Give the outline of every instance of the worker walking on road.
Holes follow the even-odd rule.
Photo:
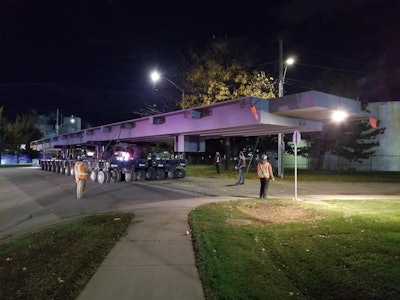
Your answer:
[[[75,163],[74,168],[74,172],[75,178],[77,185],[77,199],[81,199],[83,197],[84,191],[86,185],[86,181],[89,177],[88,168],[86,163],[80,159]]]
[[[257,168],[258,177],[260,178],[260,195],[259,193],[260,198],[266,198],[269,186],[269,182],[270,180],[275,181],[274,177],[273,172],[271,165],[267,160],[267,155],[262,155],[261,157],[261,161],[258,163]]]
[[[220,168],[221,160],[221,156],[219,152],[216,152],[216,154],[214,160],[216,167],[216,173],[219,174],[220,174]]]
[[[235,185],[244,184],[244,170],[246,166],[245,156],[244,155],[242,151],[239,152],[238,162],[236,166],[235,167],[236,170],[238,170],[238,179]]]

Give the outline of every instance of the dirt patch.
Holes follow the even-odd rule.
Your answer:
[[[322,219],[324,217],[315,211],[303,208],[298,206],[292,205],[256,205],[258,206],[244,207],[240,207],[239,209],[253,218],[263,222],[272,223],[280,223],[293,222],[306,221],[318,219]]]
[[[242,226],[251,224],[251,221],[243,219],[234,219],[230,218],[225,220],[226,223],[238,226]]]

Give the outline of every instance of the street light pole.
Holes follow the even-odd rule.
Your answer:
[[[159,80],[161,78],[166,80],[176,88],[182,93],[182,106],[184,101],[185,95],[185,91],[174,82],[168,78],[159,74],[157,71],[153,71],[150,75],[152,81],[155,82]],[[185,152],[182,152],[182,158],[185,159]]]
[[[284,93],[284,88],[283,88],[287,70],[288,66],[288,65],[292,65],[294,63],[294,59],[292,58],[288,58],[285,63],[285,67],[283,61],[283,50],[282,39],[279,39],[279,70],[278,93],[278,97],[283,97]],[[278,135],[278,176],[283,179],[284,173],[283,159],[284,143],[284,134],[280,133]]]
[[[152,81],[156,82],[157,81],[162,78],[163,79],[164,79],[174,86],[176,88],[182,93],[182,102],[184,99],[185,95],[185,91],[174,82],[168,78],[164,76],[159,74],[159,73],[155,71],[151,73],[151,77]]]
[[[69,124],[71,125],[77,122],[77,128],[75,128],[73,129],[80,130],[81,130],[81,125],[80,118],[74,117],[72,114],[71,117],[68,117],[69,120],[68,121],[60,120],[64,122],[60,124],[59,111],[57,108],[57,115],[55,128],[56,130],[56,136],[58,136],[61,127],[67,124]],[[69,129],[66,130],[69,131]]]

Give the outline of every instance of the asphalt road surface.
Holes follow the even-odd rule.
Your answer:
[[[127,211],[138,205],[145,203],[184,199],[196,197],[197,193],[180,189],[169,188],[168,184],[172,179],[166,180],[157,184],[148,184],[151,182],[138,182],[128,183],[124,182],[101,184],[88,180],[85,192],[84,199],[76,200],[76,185],[73,177],[45,171],[35,167],[20,167],[18,168],[6,168],[0,169],[0,240],[36,227],[49,224],[73,217],[103,211]]]
[[[217,175],[210,177],[193,177],[189,175],[182,179],[171,179],[148,181],[122,182],[101,184],[88,180],[85,194],[83,199],[76,199],[76,185],[73,177],[65,175],[44,171],[36,167],[20,167],[16,168],[0,168],[0,240],[46,225],[58,222],[73,217],[104,211],[129,211],[134,212],[137,207],[168,204],[170,200],[177,204],[190,201],[191,208],[202,203],[205,197],[210,201],[217,200],[219,196],[235,199],[258,198],[259,180],[246,180],[244,185],[235,186],[236,179]],[[318,182],[299,182],[298,186],[298,200],[311,201],[318,201],[332,199],[366,199],[383,198],[400,200],[400,185],[396,183]],[[294,198],[294,183],[280,180],[278,177],[275,182],[271,182],[268,194],[268,198]]]

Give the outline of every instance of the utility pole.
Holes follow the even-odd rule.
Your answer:
[[[59,134],[59,110],[57,107],[56,118],[56,123],[55,127],[56,131],[56,136],[60,135]]]
[[[283,97],[283,79],[284,81],[283,74],[283,43],[281,37],[279,40],[279,72],[278,93],[278,97]],[[284,138],[284,137],[283,133],[279,133],[278,136],[278,176],[282,179],[284,174],[283,161]]]

